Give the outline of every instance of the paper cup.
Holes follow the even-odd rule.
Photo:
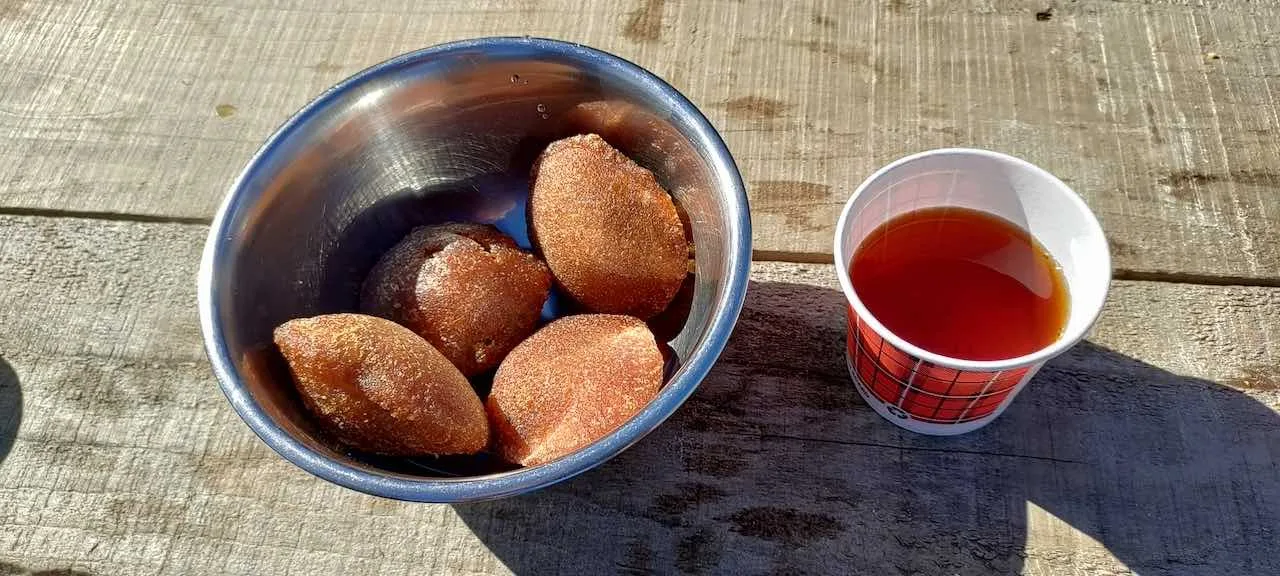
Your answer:
[[[1111,266],[1107,241],[1099,223],[1082,199],[1060,180],[1039,167],[1008,155],[976,149],[940,149],[905,157],[877,171],[856,189],[840,216],[834,241],[835,267],[848,304],[847,359],[849,370],[860,396],[883,417],[905,429],[931,435],[961,434],[983,427],[1002,413],[1044,363],[1081,340],[1100,314],[1110,284]],[[974,361],[947,357],[921,348],[892,333],[867,310],[852,283],[849,269],[854,253],[868,234],[890,219],[915,210],[946,206],[969,208],[1000,217],[1025,230],[1041,244],[1061,268],[1069,296],[1069,315],[1063,332],[1053,344],[1024,356],[994,361]],[[938,281],[922,270],[921,281]]]

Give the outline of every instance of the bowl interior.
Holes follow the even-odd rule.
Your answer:
[[[516,42],[470,48],[464,46],[410,54],[369,70],[326,93],[282,128],[246,169],[219,219],[207,291],[217,332],[229,363],[230,380],[238,380],[273,424],[312,451],[356,469],[402,478],[466,478],[504,472],[510,468],[490,457],[387,458],[349,452],[331,443],[314,427],[302,408],[282,359],[270,341],[273,328],[289,319],[357,309],[358,288],[377,258],[415,226],[450,221],[491,222],[528,248],[525,208],[530,165],[548,142],[575,134],[595,132],[655,174],[683,211],[695,249],[693,272],[675,305],[651,324],[673,351],[667,382],[679,381],[684,362],[708,341],[716,316],[725,314],[730,278],[741,253],[729,245],[734,226],[746,209],[736,171],[715,158],[683,100],[668,87],[633,66],[585,49],[540,50],[533,44]],[[553,296],[544,310],[545,320],[567,312],[572,305]]]

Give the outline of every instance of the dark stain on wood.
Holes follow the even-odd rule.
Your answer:
[[[94,576],[91,572],[84,571],[67,568],[60,568],[32,571],[20,565],[7,562],[0,561],[0,576]]]
[[[851,63],[863,66],[882,75],[883,69],[873,59],[870,52],[853,47],[842,47],[835,41],[810,39],[811,40],[783,40],[784,45],[803,48],[810,52],[830,58],[832,63]]]
[[[106,452],[97,450],[87,450],[81,445],[74,443],[72,438],[67,438],[67,442],[41,445],[32,443],[25,448],[29,453],[30,457],[39,459],[45,466],[87,469],[109,469],[116,464]]]
[[[629,18],[622,32],[625,37],[633,41],[642,43],[659,41],[661,37],[663,21],[663,10],[666,0],[642,0],[641,4],[629,14]]]
[[[785,226],[788,231],[814,232],[828,229],[832,224],[834,217],[829,217],[824,211],[812,210],[806,206],[792,206],[794,207],[762,208],[762,212],[782,216],[785,222]]]
[[[671,526],[680,526],[683,522],[682,516],[704,504],[720,501],[728,495],[721,489],[709,484],[695,482],[676,484],[674,493],[667,493],[656,496],[648,510],[647,516],[661,523]]]
[[[830,539],[846,530],[846,526],[835,518],[827,515],[802,512],[792,509],[769,506],[761,506],[742,509],[728,517],[733,531],[746,536],[779,543],[794,547],[810,545],[819,540]]]
[[[1158,181],[1159,184],[1176,188],[1183,188],[1191,186],[1199,186],[1222,181],[1228,179],[1228,176],[1220,174],[1203,173],[1190,170],[1177,170],[1159,178]]]
[[[890,12],[901,13],[911,6],[906,0],[889,0],[886,5],[886,7]]]
[[[1107,239],[1113,257],[1133,257],[1138,255],[1139,251],[1132,245],[1109,236]]]
[[[1054,8],[1050,7],[1038,12],[1035,15],[1035,20],[1039,22],[1046,22],[1051,20],[1053,16],[1053,9]]]
[[[1156,117],[1153,105],[1149,100],[1144,100],[1144,110],[1147,126],[1153,142],[1157,144],[1163,144],[1165,141],[1160,131],[1156,121]]]
[[[783,116],[792,106],[779,100],[750,95],[732,99],[721,103],[731,118],[742,120],[771,120]]]
[[[717,544],[716,532],[706,529],[699,529],[681,538],[676,547],[676,563],[681,572],[685,574],[703,574],[718,564],[721,556],[720,548]]]
[[[954,143],[961,140],[962,136],[959,130],[952,126],[943,125],[939,126],[925,126],[926,130],[942,135],[945,141]]]
[[[832,224],[832,216],[826,211],[815,208],[829,199],[831,190],[829,185],[802,181],[782,180],[752,181],[751,188],[753,201],[757,203],[757,208],[762,212],[781,216],[785,218],[786,227],[793,230],[812,231],[825,229]]]
[[[658,512],[670,515],[680,515],[685,513],[701,504],[721,500],[727,495],[724,491],[714,486],[703,483],[684,483],[676,485],[677,493],[659,495],[654,501],[653,509]]]
[[[814,14],[811,19],[814,24],[825,28],[832,29],[836,28],[838,24],[837,20],[834,19],[821,14]]]
[[[117,369],[88,363],[84,364],[70,364],[76,368],[58,379],[51,389],[53,397],[60,403],[78,412],[104,415],[110,417],[123,417],[130,409],[170,406],[175,399],[175,389],[164,378],[153,378],[155,373],[159,373],[164,369],[126,367],[125,374],[138,376],[125,380]]]
[[[1236,389],[1254,391],[1275,391],[1280,390],[1280,367],[1274,366],[1251,366],[1243,369],[1238,377],[1227,379],[1224,383]]]
[[[822,55],[842,57],[852,56],[852,52],[846,51],[842,51],[834,41],[815,40],[789,40],[784,42],[784,44],[803,48],[811,52]]]
[[[1280,187],[1280,173],[1263,170],[1240,169],[1226,173],[1209,173],[1192,170],[1176,170],[1158,178],[1157,183],[1170,188],[1170,194],[1178,199],[1187,200],[1193,197],[1197,188],[1208,185],[1227,182],[1239,185],[1264,187],[1276,189]]]

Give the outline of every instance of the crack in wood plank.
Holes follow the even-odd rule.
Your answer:
[[[1223,275],[1160,271],[1120,269],[1113,270],[1113,280],[1127,280],[1214,286],[1239,286],[1280,287],[1280,277],[1260,277],[1237,275]],[[124,222],[153,223],[165,223],[209,226],[212,219],[195,217],[167,216],[133,213],[82,211],[46,208],[0,207],[0,215],[79,219]],[[832,264],[835,260],[833,254],[820,252],[795,252],[771,250],[752,250],[752,262],[780,262],[810,264]]]
[[[7,206],[0,208],[0,215],[11,216],[26,216],[52,218],[65,218],[124,222],[185,224],[210,226],[213,218],[118,212],[70,210],[66,209]]]

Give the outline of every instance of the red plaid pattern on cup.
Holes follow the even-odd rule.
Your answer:
[[[996,419],[1046,362],[1080,341],[1101,312],[1110,282],[1110,254],[1102,228],[1083,200],[1055,176],[1023,160],[995,152],[974,149],[954,148],[928,151],[904,157],[876,171],[853,191],[838,220],[833,245],[836,274],[848,303],[847,364],[858,394],[881,416],[909,431],[933,435],[954,435],[976,430]],[[899,215],[926,208],[952,206],[977,210],[1005,220],[1030,233],[1061,267],[1070,297],[1069,317],[1057,341],[1025,356],[1001,360],[980,361],[951,358],[924,349],[892,333],[876,319],[860,300],[848,269],[859,244],[877,227]],[[930,277],[928,270],[921,270],[922,278]]]
[[[853,376],[865,395],[870,395],[884,404],[885,410],[900,418],[912,418],[930,423],[957,424],[979,420],[993,414],[1004,401],[1009,398],[1029,372],[1028,367],[994,371],[963,370],[937,365],[910,355],[894,347],[859,318],[854,308],[848,307],[847,353]]]

